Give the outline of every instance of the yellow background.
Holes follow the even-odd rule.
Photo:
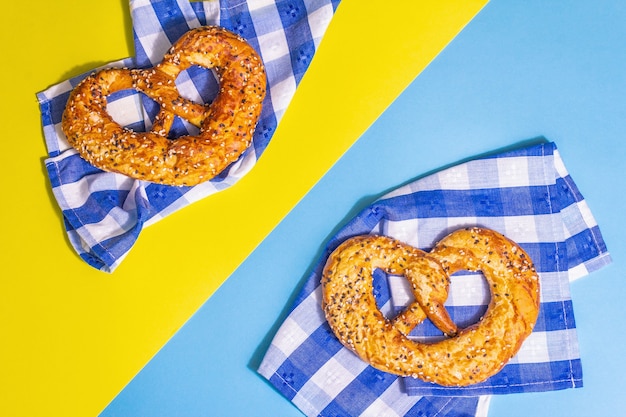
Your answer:
[[[343,0],[314,60],[267,151],[252,172],[236,186],[186,208],[143,231],[136,246],[112,275],[96,271],[80,260],[70,246],[64,232],[60,210],[54,202],[44,170],[45,149],[36,93],[68,78],[133,54],[132,31],[128,5],[124,0],[93,2],[71,0],[37,1],[5,3],[2,31],[5,52],[0,115],[3,134],[0,213],[2,217],[0,311],[2,338],[0,345],[0,416],[97,415],[201,305],[408,84],[488,1],[484,0],[403,2],[403,10],[391,19],[381,18],[380,1]],[[254,214],[254,222],[245,221]]]

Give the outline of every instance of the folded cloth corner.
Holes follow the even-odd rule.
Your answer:
[[[68,143],[61,129],[61,120],[65,105],[73,87],[89,74],[83,74],[53,86],[38,94],[48,158],[45,163],[55,199],[60,206],[69,240],[76,251],[89,265],[107,272],[115,270],[129,252],[143,228],[192,203],[233,185],[249,172],[268,145],[338,6],[339,0],[247,1],[231,0],[206,1],[172,0],[130,0],[136,56],[106,65],[119,67],[150,68],[160,61],[164,54],[179,37],[192,28],[204,25],[219,25],[242,36],[259,52],[266,67],[268,91],[250,148],[233,164],[213,180],[191,187],[173,187],[133,180],[119,174],[100,171],[84,161]],[[144,131],[151,125],[158,108],[155,103],[135,91],[122,91],[109,96],[107,108],[117,122],[135,130]],[[211,72],[194,67],[180,74],[176,82],[181,95],[198,102],[209,102],[217,92],[217,84]],[[171,131],[175,135],[194,134],[194,127],[176,118]]]
[[[486,414],[490,395],[575,388],[582,386],[582,371],[569,286],[571,280],[584,276],[612,262],[597,224],[582,195],[567,171],[554,142],[542,142],[478,158],[445,169],[396,189],[368,206],[329,240],[324,255],[305,283],[289,314],[275,336],[258,370],[264,377],[308,416],[337,415],[363,416],[370,415],[410,416],[433,415],[460,416]],[[500,372],[482,383],[464,387],[445,387],[415,379],[398,377],[372,368],[339,343],[327,324],[321,309],[321,271],[328,255],[348,237],[363,234],[380,234],[389,236],[427,251],[441,238],[457,228],[479,226],[498,231],[521,245],[533,259],[541,280],[541,299],[540,314],[533,332],[524,343],[520,351]],[[462,327],[478,321],[489,301],[489,290],[480,274],[464,274],[461,280],[453,275],[446,307],[454,321]],[[380,306],[393,316],[412,300],[403,277],[387,276],[379,271],[374,276],[375,295]],[[441,332],[427,321],[416,328],[409,336],[417,340],[427,341],[441,336]]]

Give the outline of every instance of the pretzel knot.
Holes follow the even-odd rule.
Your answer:
[[[372,235],[357,236],[344,242],[329,256],[322,275],[322,306],[329,325],[341,343],[377,369],[402,376],[409,376],[446,386],[464,386],[484,381],[499,371],[519,350],[523,342],[532,331],[539,312],[539,278],[530,259],[520,246],[495,231],[478,228],[458,229],[445,237],[428,253],[387,237]],[[489,285],[491,299],[485,314],[478,322],[464,329],[458,329],[445,309],[451,275],[461,270],[481,271]],[[372,273],[376,269],[381,269],[388,274],[404,276],[410,282],[415,301],[394,319],[387,319],[378,309],[373,293]],[[420,343],[407,338],[408,333],[427,317],[449,337],[433,343]]]
[[[81,157],[100,169],[120,173],[136,179],[171,185],[195,185],[213,178],[238,159],[249,146],[259,117],[266,91],[266,74],[260,57],[244,39],[220,27],[206,26],[190,30],[180,38],[164,56],[162,62],[149,69],[104,69],[85,78],[71,93],[63,115],[62,128],[71,146],[77,149]],[[116,123],[107,111],[107,96],[117,91],[131,89],[142,93],[158,103],[160,109],[149,132],[135,132]],[[196,103],[180,95],[175,84],[179,74],[193,65],[215,70],[221,88],[211,105]],[[167,137],[176,115],[200,129],[197,136],[182,136],[173,140]]]

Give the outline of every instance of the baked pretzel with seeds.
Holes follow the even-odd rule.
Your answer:
[[[190,186],[212,179],[240,157],[243,152],[250,146],[266,92],[266,74],[260,56],[244,39],[220,27],[204,26],[186,32],[164,56],[160,63],[149,69],[127,69],[111,68],[102,70],[87,77],[72,90],[62,118],[62,128],[71,146],[77,149],[82,158],[100,169],[123,174],[133,178],[169,185]],[[107,96],[117,91],[131,89],[145,94],[161,106],[149,132],[135,132],[116,123],[107,111]],[[176,87],[176,80],[179,74],[192,66],[198,66],[214,70],[219,80],[220,90],[210,105],[196,103],[181,96]],[[199,133],[168,140],[168,134],[175,116],[182,118],[199,128]]]
[[[469,228],[455,231],[444,238],[428,253],[388,237],[372,235],[357,236],[344,242],[329,256],[322,275],[323,309],[329,325],[342,344],[377,369],[398,375],[413,377],[445,386],[465,386],[483,381],[495,374],[518,352],[523,342],[532,331],[538,315],[540,298],[539,278],[529,257],[520,246],[495,231],[481,228]],[[460,270],[481,271],[489,285],[491,299],[485,314],[476,324],[459,330],[449,317],[443,304],[446,300],[450,275]],[[389,320],[378,310],[373,293],[372,274],[377,267],[390,274],[405,276],[411,284],[416,301],[395,319]],[[410,340],[407,336],[410,330],[427,317],[449,337],[435,343],[422,343]]]

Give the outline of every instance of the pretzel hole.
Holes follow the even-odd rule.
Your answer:
[[[466,328],[480,321],[486,312],[491,299],[489,284],[484,276],[480,271],[476,272],[464,270],[460,270],[450,275],[451,281],[448,300],[454,300],[455,306],[449,306],[447,309],[452,319],[460,329]]]
[[[410,284],[404,276],[388,274],[381,270],[376,270],[383,276],[386,281],[385,285],[388,289],[390,298],[388,311],[384,312],[386,318],[391,320],[400,314],[412,303],[415,302],[415,298],[410,289]]]
[[[147,96],[132,89],[125,89],[114,92],[107,96],[107,102],[106,111],[118,125],[137,132],[146,132],[152,123],[146,123],[145,115],[150,113],[149,109],[158,109],[158,105]]]
[[[217,75],[213,69],[209,69],[198,65],[193,65],[188,68],[180,72],[175,81],[180,96],[184,98],[199,104],[207,104],[212,102],[218,94],[220,88]]]
[[[395,316],[393,303],[391,300],[392,296],[390,290],[390,286],[388,280],[388,275],[381,269],[377,268],[373,270],[372,275],[373,295],[375,299],[377,308],[386,318],[390,320]]]

